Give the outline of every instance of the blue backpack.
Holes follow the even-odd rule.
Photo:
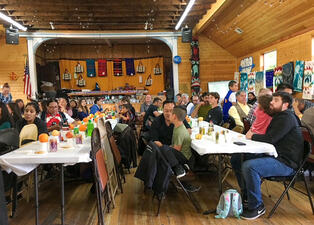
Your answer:
[[[226,191],[220,196],[220,199],[216,209],[217,216],[216,214],[215,218],[222,218],[224,219],[229,216],[233,216],[237,218],[239,218],[243,211],[242,205],[242,201],[241,196],[237,191],[233,189],[230,189]]]

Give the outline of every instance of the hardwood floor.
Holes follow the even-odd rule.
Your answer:
[[[171,185],[165,200],[163,201],[161,211],[158,217],[155,216],[157,208],[157,200],[152,201],[152,194],[148,192],[144,195],[142,183],[133,176],[135,170],[131,170],[131,174],[126,174],[127,182],[124,186],[124,193],[116,195],[116,209],[111,209],[110,213],[105,215],[106,225],[187,225],[224,224],[228,225],[243,224],[291,225],[300,224],[314,224],[314,215],[312,215],[311,208],[307,197],[293,190],[290,191],[290,201],[285,197],[271,219],[266,217],[283,190],[283,185],[269,182],[267,184],[271,198],[267,197],[267,193],[265,188],[265,184],[262,184],[264,203],[266,207],[266,215],[253,222],[249,221],[232,218],[222,219],[215,219],[213,214],[205,216],[201,214],[196,213],[193,206],[188,200],[182,191],[177,192]],[[73,183],[66,183],[65,187],[66,205],[66,214],[65,218],[66,224],[73,225],[97,225],[96,195],[90,193],[91,183]],[[59,181],[55,180],[46,183],[40,186],[39,198],[40,200],[40,209],[39,216],[41,225],[60,224],[60,200]],[[210,209],[214,209],[218,202],[217,182],[214,176],[203,175],[192,181],[202,186],[201,190],[193,195],[200,203],[202,210]],[[34,198],[28,203],[24,200],[19,201],[16,215],[13,219],[9,219],[9,224],[14,225],[31,225],[35,224],[34,215]],[[230,174],[227,180],[233,187],[237,187],[233,174]],[[314,194],[314,184],[312,180],[311,187],[311,193]],[[302,187],[302,183],[296,185]]]

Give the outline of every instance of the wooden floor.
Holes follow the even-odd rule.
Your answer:
[[[106,224],[115,225],[190,225],[217,224],[224,224],[228,225],[237,224],[277,224],[279,225],[314,224],[314,218],[307,197],[295,191],[290,191],[291,200],[289,201],[285,197],[273,217],[268,220],[265,215],[253,222],[233,218],[221,219],[215,219],[213,214],[206,216],[196,213],[192,205],[187,199],[182,191],[177,192],[171,186],[165,200],[163,201],[161,213],[157,218],[155,215],[157,208],[157,200],[152,201],[152,197],[151,193],[143,194],[143,185],[138,179],[134,178],[134,169],[131,174],[127,174],[127,182],[124,186],[124,193],[116,196],[117,207],[111,210],[111,212],[105,216]],[[73,225],[88,225],[97,224],[96,195],[89,192],[91,184],[75,182],[77,183],[66,183],[65,190],[66,188],[66,224]],[[39,194],[40,198],[40,223],[44,225],[56,224],[60,224],[60,202],[59,181],[51,181],[41,185]],[[193,195],[198,199],[203,210],[215,208],[218,201],[217,181],[214,176],[203,175],[192,182],[202,185],[201,190]],[[14,225],[31,225],[35,224],[34,215],[34,200],[32,199],[28,204],[23,200],[19,200],[17,212],[14,218],[9,220],[9,224]],[[282,185],[268,182],[267,186],[272,198],[266,196],[265,184],[262,185],[264,202],[268,213],[283,190]],[[237,187],[232,173],[227,180],[232,186]],[[314,181],[311,184],[311,192],[314,193]]]

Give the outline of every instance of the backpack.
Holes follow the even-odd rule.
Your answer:
[[[237,218],[240,218],[240,216],[243,211],[241,195],[235,190],[233,189],[229,189],[223,193],[220,197],[220,199],[216,209],[217,216],[216,214],[215,218],[222,218],[224,219],[229,216],[233,216]]]

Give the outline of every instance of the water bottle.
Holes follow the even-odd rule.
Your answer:
[[[94,130],[94,125],[91,120],[89,120],[87,126],[87,136],[92,136],[93,128]]]

